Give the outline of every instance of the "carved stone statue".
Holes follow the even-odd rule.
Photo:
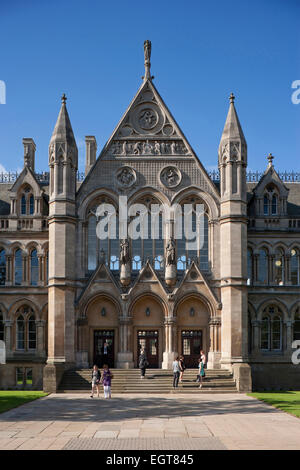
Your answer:
[[[175,245],[175,243],[173,239],[169,239],[166,249],[166,264],[167,266],[174,265],[176,264]]]
[[[144,43],[144,52],[145,62],[148,61],[146,62],[150,61],[151,55],[151,41],[147,40],[145,40]]]
[[[123,240],[122,240],[120,244],[120,263],[125,265],[130,261],[129,244],[127,239]]]

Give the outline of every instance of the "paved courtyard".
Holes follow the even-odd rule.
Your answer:
[[[83,394],[53,394],[4,413],[0,415],[0,449],[54,449],[148,449],[152,450],[171,449],[300,449],[300,419],[275,409],[243,394],[161,395],[116,395],[110,400],[105,400],[101,397],[92,399]]]

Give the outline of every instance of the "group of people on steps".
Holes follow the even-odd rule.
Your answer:
[[[113,376],[107,364],[103,364],[103,371],[102,375],[97,365],[94,365],[92,375],[92,388],[91,397],[92,399],[96,390],[99,398],[100,389],[99,391],[100,385],[103,385],[104,398],[111,398],[111,383]],[[176,389],[179,383],[183,383],[183,376],[186,368],[183,355],[177,357],[173,362],[172,369],[173,367],[173,388]],[[200,357],[198,360],[198,372],[196,382],[200,383],[199,388],[202,389],[203,379],[205,377],[206,355],[202,349],[200,352]],[[146,370],[149,364],[147,358],[145,349],[141,348],[139,359],[139,366],[141,374],[141,379],[144,379]]]

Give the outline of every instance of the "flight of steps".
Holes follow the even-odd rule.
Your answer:
[[[197,369],[188,369],[184,372],[183,383],[179,383],[179,387],[173,390],[173,374],[171,370],[153,369],[147,369],[145,378],[141,379],[139,369],[111,369],[114,377],[112,381],[112,393],[147,393],[151,394],[156,393],[230,393],[237,392],[235,381],[231,373],[226,370],[205,370],[206,376],[203,381],[202,389],[199,389],[199,384],[195,382],[198,371]],[[78,369],[76,370],[69,370],[65,372],[57,393],[80,393],[91,390],[92,369]]]

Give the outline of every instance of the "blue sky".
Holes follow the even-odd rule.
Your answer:
[[[23,167],[22,137],[32,137],[37,145],[36,170],[48,170],[48,145],[60,107],[60,96],[64,91],[68,98],[67,105],[79,150],[79,170],[84,168],[84,135],[96,135],[99,152],[112,132],[140,85],[143,72],[143,40],[152,40],[152,73],[155,77],[154,83],[203,164],[209,169],[217,166],[217,151],[229,104],[228,97],[232,90],[236,96],[236,106],[248,145],[248,169],[263,170],[267,165],[266,155],[271,151],[275,156],[274,166],[279,170],[300,170],[300,106],[292,103],[292,82],[300,79],[300,0],[188,0],[116,1],[74,0],[0,0],[0,24],[1,56],[0,79],[5,81],[7,89],[6,104],[0,106],[0,165],[9,171]]]

